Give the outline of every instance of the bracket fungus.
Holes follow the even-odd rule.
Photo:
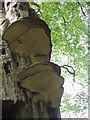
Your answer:
[[[49,62],[52,48],[50,33],[50,29],[49,29],[47,24],[42,20],[38,18],[31,17],[27,17],[19,20],[10,25],[6,30],[1,38],[7,42],[10,48],[11,53],[16,53],[22,56],[30,56],[32,65],[29,66],[18,73],[18,75],[20,79],[19,85],[23,88],[29,89],[32,93],[36,92],[37,93],[36,98],[38,99],[43,99],[43,97],[46,102],[51,102],[51,106],[54,107],[58,107],[61,97],[63,93],[63,88],[62,86],[64,82],[64,79],[61,75],[60,77],[61,71],[61,70],[59,66],[51,62]],[[34,97],[35,99],[35,96]],[[40,97],[41,95],[41,98]]]
[[[46,99],[44,100],[47,102],[51,101],[52,108],[53,107],[57,107],[60,101],[60,99],[63,93],[63,89],[62,84],[63,86],[64,81],[63,77],[60,76],[61,72],[61,70],[59,66],[51,62],[47,62],[41,63],[43,62],[38,62],[36,63],[31,65],[20,72],[19,71],[18,75],[21,81],[19,83],[20,86],[24,88],[28,89],[32,92],[36,92],[38,93],[34,96],[33,100],[36,102],[38,102],[38,100]]]
[[[50,56],[52,47],[51,43],[50,30],[47,25],[44,21],[38,18],[28,17],[26,18],[24,18],[17,21],[12,24],[7,28],[2,37],[2,39],[7,41],[9,45],[11,52],[15,52],[21,55],[30,55],[31,59],[32,59],[32,63],[34,63],[38,61],[38,62],[42,61],[42,62],[46,61],[47,63],[50,59]]]
[[[44,71],[53,71],[59,75],[61,74],[61,70],[59,66],[51,62],[47,62],[43,63],[38,62],[38,63],[33,64],[23,70],[18,74],[21,81],[22,80],[23,80],[38,73]]]
[[[45,102],[51,101],[51,106],[54,107],[58,107],[60,99],[63,93],[63,91],[62,86],[64,82],[64,78],[60,76],[56,73],[54,71],[50,71],[50,70],[48,71],[43,71],[36,74],[25,79],[21,81],[20,82],[20,86],[24,88],[26,88],[33,92],[37,92],[41,94],[43,97],[44,95],[44,99],[47,101]]]

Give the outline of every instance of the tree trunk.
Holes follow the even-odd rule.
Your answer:
[[[32,62],[30,56],[22,55],[21,56],[15,52],[12,52],[10,49],[8,42],[7,43],[4,39],[0,40],[0,48],[2,53],[0,57],[1,60],[0,61],[2,64],[2,88],[0,91],[2,91],[2,93],[0,93],[0,97],[2,100],[2,118],[39,118],[60,118],[60,116],[59,107],[54,108],[47,104],[45,100],[41,101],[38,101],[36,104],[33,100],[33,95],[37,93],[36,92],[32,92],[29,90],[25,88],[19,88],[21,87],[17,84],[21,81],[18,75],[18,73],[23,70],[21,69],[27,68],[30,64],[31,66]],[[16,21],[21,19],[24,18],[31,16],[35,18],[36,17],[38,17],[38,15],[36,15],[35,11],[29,7],[29,3],[25,2],[18,2],[15,0],[12,2],[5,0],[4,1],[4,3],[2,3],[2,9],[0,12],[2,13],[2,17],[0,19],[1,24],[2,22],[1,31],[1,37],[3,34],[10,25]]]

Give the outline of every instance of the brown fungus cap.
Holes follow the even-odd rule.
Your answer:
[[[7,41],[9,45],[11,51],[14,52],[21,54],[19,55],[25,55],[23,54],[27,55],[30,54],[31,56],[46,55],[50,54],[51,52],[51,47],[52,47],[51,43],[50,30],[47,25],[44,21],[38,18],[28,17],[26,18],[24,18],[15,22],[8,27],[4,33],[2,37],[2,39]]]
[[[63,92],[62,87],[62,86],[64,82],[64,78],[61,76],[60,76],[53,71],[44,71],[40,72],[36,74],[33,76],[27,78],[22,81],[20,81],[20,86],[24,88],[28,89],[33,92],[37,92],[41,94],[47,102],[50,101],[51,101],[52,105],[52,107],[57,107],[59,102],[60,102],[61,97]]]

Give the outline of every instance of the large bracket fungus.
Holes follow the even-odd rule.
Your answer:
[[[44,21],[38,18],[28,17],[17,21],[10,25],[6,31],[4,32],[3,36],[3,40],[6,40],[8,42],[11,52],[15,52],[21,55],[30,55],[32,62],[33,63],[38,62],[36,61],[41,62],[41,61],[44,62],[46,61],[47,62],[50,60],[51,46],[52,48],[50,34],[50,30],[47,25]]]

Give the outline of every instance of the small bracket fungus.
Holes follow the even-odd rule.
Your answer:
[[[62,86],[64,82],[64,81],[63,77],[60,76],[55,73],[56,72],[50,71],[44,71],[42,72],[41,72],[31,77],[29,77],[20,82],[21,87],[26,88],[33,92],[37,92],[41,94],[43,97],[44,95],[44,97],[47,102],[50,101],[51,101],[52,105],[51,103],[52,107],[58,107],[60,98],[61,98],[63,91]]]
[[[53,69],[56,67],[57,68],[59,67],[54,65],[56,64],[50,63],[37,63],[33,65],[32,65],[28,68],[22,72],[20,73],[19,74],[20,80],[21,78],[20,85],[22,87],[28,89],[33,92],[36,92],[42,95],[46,101],[46,102],[51,101],[52,105],[51,103],[52,107],[57,107],[59,104],[59,102],[63,92],[62,86],[64,82],[64,78],[60,76],[59,77],[59,73]]]

